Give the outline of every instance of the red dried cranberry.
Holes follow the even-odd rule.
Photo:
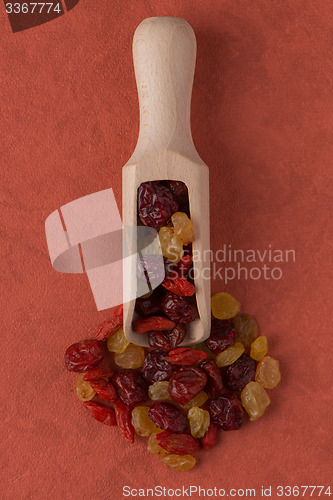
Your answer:
[[[158,445],[167,451],[172,454],[182,455],[191,454],[195,453],[199,448],[199,440],[195,438],[188,434],[182,433],[173,433],[169,431],[165,431],[156,435],[156,439],[158,443]]]
[[[103,357],[103,351],[100,343],[98,340],[90,339],[73,344],[66,350],[65,357],[65,365],[67,370],[75,372],[83,372],[94,368],[102,361]]]
[[[203,389],[207,382],[207,376],[205,372],[200,369],[196,367],[182,367],[172,375],[169,382],[168,391],[170,396],[173,400],[179,404],[183,405],[187,403],[192,399]]]
[[[254,380],[255,378],[256,367],[257,363],[249,355],[244,354],[231,365],[227,369],[225,373],[225,384],[229,389],[237,391],[241,391],[249,382]]]
[[[216,444],[218,436],[218,426],[212,422],[211,422],[206,433],[205,434],[200,440],[204,450],[208,450],[209,449]]]
[[[139,298],[136,300],[135,309],[137,313],[145,317],[149,316],[158,315],[162,313],[162,310],[160,305],[160,301],[154,294],[149,297],[145,298]]]
[[[198,315],[196,304],[186,297],[182,297],[178,296],[172,292],[167,292],[161,302],[163,313],[172,320],[178,323],[189,323],[197,319]]]
[[[186,334],[185,325],[177,325],[173,330],[161,332],[162,331],[154,331],[148,333],[148,342],[151,347],[161,349],[167,351],[173,349],[179,345],[184,339]]]
[[[192,255],[188,254],[187,254],[183,256],[183,257],[179,262],[177,266],[179,268],[177,269],[179,274],[184,277],[187,276],[192,265],[193,260]]]
[[[142,372],[143,376],[148,383],[151,384],[157,381],[161,381],[168,380],[175,371],[177,367],[165,361],[164,357],[165,353],[161,350],[153,350],[146,355],[142,368]]]
[[[167,224],[173,213],[175,213],[178,209],[179,205],[172,191],[167,187],[162,185],[158,181],[146,182],[141,184],[138,190],[138,213],[141,220],[147,227],[157,228]]]
[[[119,396],[125,404],[132,406],[136,405],[148,399],[148,389],[146,384],[140,373],[138,371],[130,370],[122,370],[116,374],[113,378],[113,382],[118,392]]]
[[[232,324],[227,320],[216,320],[212,320],[211,333],[210,337],[205,341],[206,344],[213,353],[217,354],[223,351],[229,347],[235,344],[238,335],[237,331],[233,328]]]
[[[179,204],[182,205],[186,204],[188,201],[188,189],[186,185],[186,184],[181,181],[173,181],[167,180],[169,181],[165,181],[166,186],[171,190]]]
[[[244,412],[243,408],[239,400],[235,395],[231,393],[227,393],[217,398],[211,400],[209,406],[209,411],[212,421],[219,426],[224,430],[236,430],[241,427],[243,422]]]
[[[155,402],[151,407],[148,413],[149,416],[157,426],[162,429],[167,430],[178,433],[184,432],[187,426],[187,417],[181,412],[179,408],[170,403],[164,402]]]
[[[207,384],[206,391],[211,398],[215,398],[221,395],[223,391],[223,385],[221,373],[214,360],[208,360],[200,363],[200,368],[204,370],[208,375],[208,380]]]

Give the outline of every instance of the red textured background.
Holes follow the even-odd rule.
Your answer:
[[[210,0],[199,2],[169,0],[150,2],[80,0],[79,4],[65,16],[36,28],[13,34],[3,8],[0,13],[1,203],[1,384],[2,390],[1,499],[121,499],[121,486],[150,487],[159,484],[170,487],[193,484],[209,487],[240,488],[284,484],[329,484],[332,461],[332,392],[331,289],[329,281],[330,233],[329,201],[331,192],[333,115],[332,110],[332,7],[329,1]],[[283,278],[279,281],[232,281],[227,288],[257,320],[270,345],[270,353],[281,361],[282,383],[271,394],[272,404],[264,418],[235,432],[222,433],[219,445],[206,454],[199,454],[199,466],[185,475],[162,467],[158,458],[147,454],[144,437],[131,446],[114,430],[95,422],[81,406],[74,393],[74,377],[64,371],[63,354],[68,345],[87,336],[108,314],[96,310],[86,277],[56,273],[50,266],[44,232],[44,220],[53,210],[76,198],[112,186],[121,205],[121,168],[134,150],[138,131],[138,108],[131,53],[132,33],[143,18],[155,15],[172,15],[187,18],[197,34],[198,52],[192,107],[193,138],[200,154],[211,169],[211,240],[213,251],[230,242],[234,248],[275,248],[296,250],[296,263],[283,264]],[[222,282],[214,281],[213,291],[226,289]]]

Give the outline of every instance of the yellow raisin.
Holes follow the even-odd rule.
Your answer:
[[[168,390],[169,381],[158,381],[149,386],[148,390],[149,398],[154,401],[169,400],[171,399]]]
[[[265,356],[257,365],[255,377],[255,381],[261,384],[264,388],[269,389],[273,389],[279,384],[281,377],[279,366],[279,361],[269,356]]]
[[[268,351],[268,347],[267,338],[266,336],[260,336],[251,343],[250,355],[254,360],[259,361],[266,355]]]
[[[228,319],[233,318],[239,313],[240,309],[240,303],[233,297],[229,294],[225,292],[218,292],[211,297],[211,303],[212,313],[215,318],[220,319]]]
[[[183,245],[182,241],[174,232],[174,228],[162,227],[159,231],[159,237],[161,248],[162,253],[164,257],[177,264],[184,255]]]
[[[132,424],[134,428],[137,435],[142,436],[148,436],[157,431],[157,427],[152,420],[148,416],[149,407],[145,406],[135,406],[132,411]]]
[[[240,342],[236,342],[234,345],[226,349],[217,355],[215,361],[217,366],[219,367],[223,367],[228,366],[235,362],[244,352],[245,350],[244,345]]]
[[[163,429],[156,428],[156,431],[150,435],[148,442],[148,450],[151,454],[156,455],[166,455],[169,453],[157,444],[156,435],[161,432],[163,432]]]
[[[92,399],[95,395],[96,393],[88,381],[84,381],[83,378],[84,373],[78,377],[76,384],[76,389],[78,398],[82,401],[88,401]]]
[[[143,347],[132,344],[129,344],[125,351],[119,354],[115,354],[114,359],[115,363],[122,368],[129,369],[137,369],[141,367],[143,363],[145,356],[145,352]]]
[[[188,411],[188,418],[190,426],[191,433],[193,437],[198,438],[202,438],[207,431],[210,424],[210,415],[208,411],[202,409],[197,406],[195,406]]]
[[[241,398],[242,404],[245,409],[250,417],[250,421],[254,421],[263,416],[267,406],[270,404],[270,399],[265,390],[258,382],[250,381],[241,392]]]
[[[257,324],[255,320],[251,315],[247,314],[241,314],[236,317],[233,321],[234,326],[239,335],[239,338],[245,347],[249,347],[253,341],[257,338],[258,333],[257,328]]]
[[[162,457],[162,463],[167,466],[174,469],[182,471],[187,471],[191,469],[195,466],[196,462],[195,458],[193,456],[189,455],[181,455],[171,454],[164,457]]]
[[[181,239],[184,245],[186,245],[194,241],[194,234],[192,221],[188,217],[186,213],[182,212],[177,212],[172,215],[171,219],[174,229],[175,234]]]
[[[110,352],[113,352],[119,354],[123,353],[127,347],[130,343],[126,338],[122,326],[118,331],[108,337],[107,342],[107,347]]]
[[[208,396],[206,392],[202,391],[198,393],[194,398],[184,405],[180,405],[182,406],[180,407],[187,411],[196,406],[199,407],[203,406],[206,401],[208,400]]]

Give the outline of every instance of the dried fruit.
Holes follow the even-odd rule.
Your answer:
[[[162,457],[162,463],[167,466],[176,470],[184,471],[188,471],[194,467],[196,463],[196,459],[192,456],[189,454],[180,456],[180,455],[175,454],[171,454],[166,456]]]
[[[156,331],[148,333],[148,342],[150,346],[156,348],[161,349],[167,351],[171,350],[178,346],[184,339],[186,334],[185,325],[178,324],[173,330],[161,332]]]
[[[143,334],[152,331],[160,331],[160,330],[164,331],[173,329],[176,325],[176,323],[167,318],[160,316],[153,316],[145,318],[139,318],[134,321],[133,327],[134,331],[138,334]]]
[[[234,326],[239,335],[239,338],[245,347],[249,347],[254,340],[256,339],[258,332],[257,324],[255,320],[251,315],[247,314],[241,314],[236,317],[233,321]]]
[[[196,304],[186,297],[181,297],[171,292],[167,292],[161,302],[163,313],[169,318],[177,323],[189,323],[195,320],[198,316],[198,312],[196,306]]]
[[[155,402],[150,408],[149,412],[149,416],[156,425],[160,428],[165,430],[169,430],[176,433],[181,433],[185,431],[188,422],[186,417],[176,406],[171,403],[165,402]]]
[[[132,424],[134,428],[137,435],[142,436],[148,436],[155,432],[156,432],[157,428],[153,421],[150,418],[148,414],[150,408],[146,406],[136,406],[132,411]]]
[[[175,234],[181,239],[184,245],[186,245],[194,241],[194,233],[192,221],[188,217],[186,213],[182,212],[177,212],[172,215],[171,219],[174,229]]]
[[[119,397],[123,400],[123,402],[131,406],[134,406],[138,404],[147,400],[148,396],[148,389],[146,384],[140,373],[137,371],[126,370],[122,370],[113,377],[113,381],[116,388],[118,392]]]
[[[148,442],[148,450],[151,454],[156,455],[166,455],[169,453],[168,452],[159,446],[157,442],[156,435],[161,432],[165,432],[161,429],[156,428],[158,429],[155,432],[150,435]]]
[[[208,396],[206,392],[202,391],[200,391],[195,397],[185,404],[180,406],[186,411],[187,411],[196,406],[200,407],[203,406],[208,399]]]
[[[129,406],[119,399],[115,402],[115,412],[117,424],[122,434],[125,439],[132,443],[134,442],[134,438],[135,432],[131,419],[131,410],[130,406]]]
[[[82,375],[80,375],[77,380],[76,387],[77,394],[78,398],[82,401],[89,401],[96,395],[95,391],[91,386],[89,382],[84,380]]]
[[[126,338],[122,326],[118,331],[108,337],[107,342],[107,347],[110,352],[119,353],[117,354],[123,353],[130,343]]]
[[[221,373],[214,360],[207,360],[200,364],[200,368],[206,372],[208,376],[207,388],[206,389],[208,393],[210,398],[215,398],[221,395],[223,391],[223,383]]]
[[[67,370],[75,372],[84,372],[90,370],[94,368],[102,361],[103,357],[103,351],[100,344],[98,340],[90,339],[73,344],[66,350],[65,357],[65,365]]]
[[[122,326],[123,322],[123,304],[121,304],[112,309],[112,310],[110,319],[102,323],[99,328],[95,335],[94,335],[96,339],[101,340],[106,340],[108,336],[114,333]]]
[[[234,345],[226,349],[220,353],[216,356],[216,365],[219,367],[223,367],[228,366],[232,364],[243,354],[245,349],[242,343],[237,341]]]
[[[250,355],[254,360],[259,361],[266,355],[268,351],[268,347],[267,338],[266,336],[258,336],[251,344]]]
[[[189,272],[193,262],[193,258],[192,255],[188,254],[185,254],[179,262],[177,266],[177,270],[180,276],[184,277],[188,275]],[[173,278],[175,277],[174,275]]]
[[[155,382],[151,385],[149,386],[148,390],[149,398],[154,401],[159,401],[166,400],[170,399],[168,388],[169,382],[167,381],[162,381],[160,382]]]
[[[247,412],[250,417],[250,421],[255,421],[263,415],[265,411],[267,406],[270,404],[270,400],[264,388],[257,382],[251,381],[244,388],[241,393],[241,399],[243,406]]]
[[[85,381],[89,381],[96,380],[102,378],[108,378],[113,376],[114,375],[114,371],[108,368],[104,368],[100,367],[87,371],[83,376],[83,380]]]
[[[186,184],[185,184],[181,181],[173,181],[167,180],[169,181],[165,181],[166,186],[171,190],[179,204],[179,205],[183,205],[187,203],[188,201],[188,190]]]
[[[199,441],[195,438],[188,434],[182,433],[173,433],[169,431],[164,431],[164,432],[157,434],[156,437],[158,445],[170,453],[174,454],[183,455],[190,454],[198,451],[199,447]]]
[[[187,403],[192,399],[201,391],[202,391],[207,381],[207,376],[205,372],[200,369],[196,367],[182,367],[172,375],[170,379],[168,388],[169,394],[174,401],[181,405],[185,405]]]
[[[184,347],[185,348],[180,348],[170,351],[168,356],[164,359],[170,363],[178,365],[189,366],[202,361],[206,359],[207,355],[204,351],[194,350],[190,348]]]
[[[136,304],[135,306],[136,312],[144,317],[158,315],[162,312],[162,309],[160,303],[161,298],[157,292],[157,288],[150,296],[145,298],[141,297],[136,299]]]
[[[142,368],[142,374],[149,384],[158,381],[168,380],[177,368],[176,366],[169,363],[165,360],[165,352],[156,349],[148,353],[145,358]]]
[[[242,426],[244,414],[244,411],[240,402],[236,395],[227,393],[217,398],[211,400],[209,406],[209,411],[211,418],[213,422],[224,430],[237,430]]]
[[[112,383],[108,382],[103,379],[99,379],[90,382],[91,386],[98,396],[106,401],[113,403],[114,402],[118,399],[118,396],[116,391]]]
[[[200,440],[202,445],[205,450],[209,449],[216,444],[218,436],[218,426],[212,422],[211,422],[206,433],[205,434]]]
[[[234,345],[238,336],[238,335],[232,324],[229,321],[212,319],[211,334],[209,338],[205,342],[208,347],[214,354],[218,354],[228,348]]]
[[[273,389],[279,384],[281,377],[279,366],[279,361],[269,356],[265,356],[258,364],[255,375],[255,381],[261,384],[264,388],[269,389]]]
[[[243,354],[240,358],[236,360],[233,364],[228,367],[225,373],[225,385],[230,389],[235,391],[239,391],[243,389],[249,382],[255,379],[256,366],[256,362],[252,358],[245,354]]]
[[[89,410],[94,418],[103,424],[112,426],[117,424],[115,412],[113,408],[107,407],[99,403],[90,401],[84,403],[85,408]]]
[[[140,185],[137,196],[138,202],[138,213],[141,220],[147,227],[157,228],[166,224],[171,217],[172,214],[177,211],[179,205],[172,191],[168,187],[161,184],[157,181],[145,182]]]
[[[123,368],[130,369],[137,369],[141,367],[143,363],[145,356],[145,352],[143,347],[132,344],[129,344],[124,352],[120,354],[115,354],[114,358],[114,362],[119,366]]]
[[[238,314],[240,310],[240,303],[233,297],[229,294],[225,292],[219,292],[214,294],[211,299],[211,303],[212,313],[215,318],[223,320],[224,319],[234,318]]]
[[[191,431],[191,435],[196,438],[202,438],[206,433],[209,427],[210,423],[210,416],[209,412],[198,407],[195,406],[189,410],[188,414],[188,418],[190,426]]]
[[[175,233],[173,228],[167,227],[162,227],[159,231],[159,238],[161,249],[163,256],[169,260],[174,263],[178,263],[182,258],[184,254],[183,245],[182,241]]]
[[[162,285],[163,287],[179,296],[193,296],[195,292],[195,286],[191,283],[184,277],[178,277],[173,279],[169,278],[163,281]]]

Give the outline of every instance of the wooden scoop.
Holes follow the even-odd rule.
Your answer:
[[[190,214],[193,223],[195,239],[193,243],[194,273],[196,296],[199,318],[187,326],[187,336],[181,345],[189,345],[203,341],[209,336],[211,315],[210,300],[209,182],[208,168],[199,157],[192,140],[190,121],[191,96],[196,56],[196,39],[192,28],[184,19],[169,17],[154,17],[145,19],[136,29],[133,41],[133,54],[140,109],[140,128],[138,141],[134,153],[122,170],[122,211],[124,229],[137,226],[137,190],[142,182],[157,180],[173,180],[182,181],[187,185],[189,194]],[[132,328],[132,323],[136,316],[134,310],[135,300],[128,301],[128,297],[134,297],[136,284],[136,265],[134,260],[123,258],[124,331],[128,340],[137,345],[148,346],[147,335],[137,335]],[[136,254],[136,242],[133,234],[125,241],[129,246],[132,254]]]

